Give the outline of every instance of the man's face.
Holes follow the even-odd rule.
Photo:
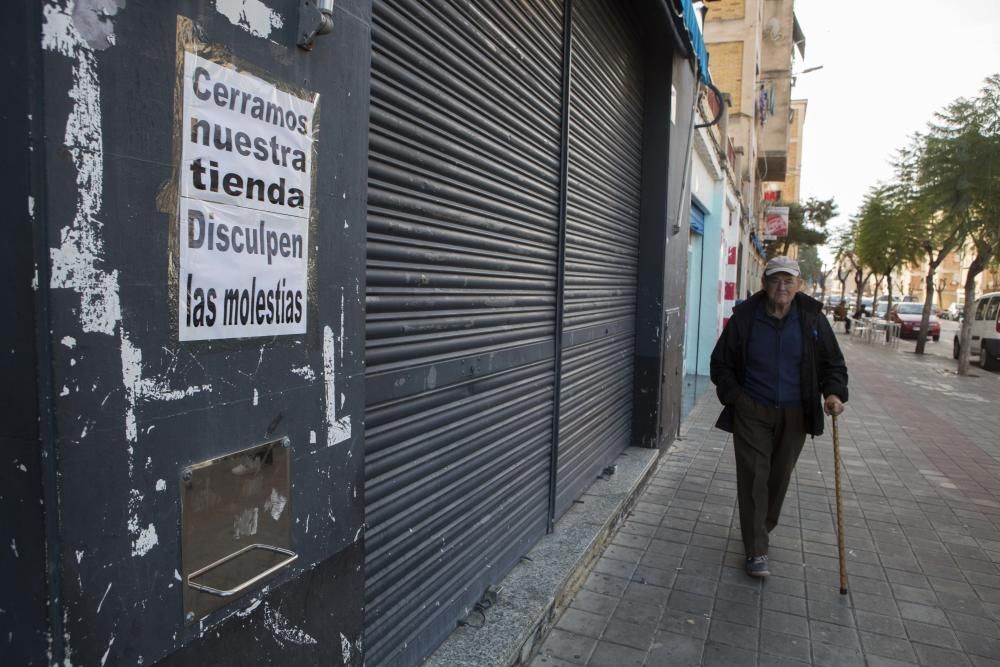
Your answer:
[[[778,272],[764,277],[764,287],[769,301],[773,304],[783,306],[791,303],[798,289],[799,283],[799,278],[784,272]]]

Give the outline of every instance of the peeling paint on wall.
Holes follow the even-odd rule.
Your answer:
[[[73,2],[72,17],[73,23],[83,38],[92,49],[103,50],[115,44],[114,26],[111,20],[126,4],[125,0],[76,0]]]
[[[114,644],[116,636],[112,633],[109,643],[105,652],[102,656],[100,664],[103,666],[106,662],[112,646]]]
[[[133,556],[144,556],[159,542],[155,527],[151,522],[145,529],[141,527],[138,517],[138,508],[143,498],[142,494],[136,489],[132,489],[130,494],[128,528],[133,537],[131,552]]]
[[[72,225],[62,230],[60,247],[51,250],[52,270],[50,284],[53,289],[66,288],[76,290],[81,296],[80,320],[84,331],[113,335],[121,317],[117,270],[108,273],[96,268],[103,258],[103,240],[100,235],[102,224],[96,219],[102,205],[103,187],[103,156],[100,89],[96,69],[96,59],[72,22],[69,12],[73,11],[72,3],[66,10],[50,4],[43,7],[42,47],[73,59],[72,85],[69,95],[74,101],[63,138],[77,172],[77,200],[76,212]]]
[[[107,587],[97,607],[97,613],[99,614],[106,598],[111,588],[112,588],[113,582],[109,582]]]
[[[302,367],[292,368],[291,371],[293,374],[297,375],[310,382],[315,381],[315,373],[311,367],[307,365]]]
[[[342,661],[344,665],[350,664],[351,648],[351,644],[347,638],[343,633],[340,633],[341,646],[342,652]]]
[[[323,343],[325,392],[326,418],[328,431],[327,436],[327,447],[332,446],[351,438],[351,424],[350,415],[346,415],[337,420],[336,416],[341,407],[340,402],[341,395],[336,392],[336,383],[335,342],[332,330],[329,326],[325,326]],[[343,339],[343,324],[341,330],[341,342]],[[343,314],[343,296],[341,311]]]
[[[276,610],[269,605],[265,604],[265,617],[264,624],[272,632],[280,644],[285,641],[300,645],[314,645],[318,643],[314,638],[305,632],[298,628],[293,627],[289,621]]]
[[[258,37],[267,38],[273,29],[278,29],[284,26],[284,19],[278,12],[269,8],[260,0],[216,0],[216,10],[223,15],[233,24]]]

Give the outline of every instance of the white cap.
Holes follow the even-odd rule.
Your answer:
[[[795,276],[800,276],[800,270],[797,262],[793,259],[786,256],[777,256],[770,259],[767,263],[764,272],[764,276],[769,276],[775,273],[783,272]]]

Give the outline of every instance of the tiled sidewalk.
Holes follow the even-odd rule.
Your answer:
[[[854,344],[842,338],[851,377],[851,399],[840,423],[845,531],[850,594],[839,595],[832,444],[830,434],[807,442],[790,487],[779,526],[772,532],[771,577],[762,582],[746,576],[736,512],[735,469],[728,435],[712,427],[720,409],[713,392],[706,393],[688,417],[680,440],[666,453],[636,507],[544,643],[532,667],[678,665],[1000,665],[1000,375],[974,370],[978,377],[958,378],[952,363],[887,348]]]

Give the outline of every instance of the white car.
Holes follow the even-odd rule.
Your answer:
[[[977,298],[974,306],[971,337],[970,354],[979,356],[979,364],[986,371],[1000,370],[1000,292],[993,292]],[[958,358],[960,351],[959,337],[956,332],[953,347],[954,358]]]

